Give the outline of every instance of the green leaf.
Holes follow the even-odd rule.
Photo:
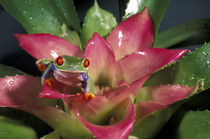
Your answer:
[[[169,4],[170,0],[119,0],[120,6],[120,8],[122,4],[121,13],[120,11],[122,19],[124,20],[133,15],[139,12],[141,12],[146,6],[150,7],[148,9],[151,16],[154,22],[155,30],[155,37],[157,37],[158,29],[159,31],[159,26],[163,16],[164,15]],[[154,40],[156,40],[155,38]]]
[[[133,131],[131,133],[132,136],[135,136],[141,139],[147,139],[152,138],[160,131],[164,124],[168,121],[171,116],[186,100],[184,99],[185,100],[178,101],[171,105],[166,108],[164,108],[160,110],[156,111],[145,117],[135,122],[137,123],[134,124]]]
[[[96,0],[93,6],[89,9],[85,17],[83,27],[82,25],[81,35],[83,50],[87,42],[92,36],[94,32],[97,32],[100,36],[105,37],[109,34],[109,33],[117,24],[117,23],[113,15],[109,12],[104,10],[99,7]]]
[[[48,1],[49,0],[20,0],[22,1],[16,0],[11,0],[7,1],[3,0],[0,0],[0,4],[13,16],[21,23],[28,33],[50,33],[56,35],[60,33],[60,30],[62,21],[62,17]]]
[[[14,120],[12,120],[8,118],[1,116],[0,117],[0,138],[3,139],[37,139],[37,136],[35,132],[32,128],[26,126]]]
[[[189,111],[184,115],[182,120],[179,126],[175,137],[179,137],[179,139],[206,139],[210,137],[210,111]]]
[[[1,107],[0,110],[0,116],[4,116],[15,120],[20,122],[23,123],[23,124],[33,128],[36,132],[39,137],[41,137],[46,134],[52,131],[52,128],[51,128],[44,122],[33,115],[29,113],[14,109],[5,107]]]
[[[61,28],[61,33],[57,36],[61,37],[66,40],[74,44],[82,49],[79,35],[78,33],[67,28],[67,27],[64,23]]]
[[[134,136],[129,136],[128,139],[140,139],[138,137]]]
[[[48,0],[13,0],[6,1],[4,0],[0,0],[0,4],[13,16],[14,16],[25,29],[28,33],[48,33],[62,37],[63,34],[62,29],[62,25],[65,24],[69,27],[78,31],[80,30],[80,23],[75,10],[72,0],[64,0],[60,1],[52,0],[54,1]],[[72,40],[77,39],[76,41],[78,41],[78,35],[75,31],[75,33],[70,35],[69,34],[65,35],[69,38],[63,37],[68,40]],[[77,42],[76,45],[78,44]]]
[[[51,4],[49,3],[55,4],[56,10],[56,12],[59,12],[62,17],[63,20],[62,21],[66,23],[68,27],[72,28],[78,32],[80,31],[80,21],[76,12],[76,10],[73,3],[73,0],[49,0],[51,1],[47,4]]]
[[[203,43],[206,41],[210,41],[210,19],[197,19],[190,21],[173,27],[164,31],[160,33],[159,34],[156,42],[155,47],[162,48],[167,48],[171,47],[178,46],[178,47],[191,45]]]
[[[50,133],[41,138],[42,139],[60,139],[60,137],[58,133],[56,132],[58,131],[54,131]]]
[[[196,50],[188,55],[183,57],[182,59],[175,62],[167,66],[153,74],[147,81],[145,85],[146,86],[156,85],[165,84],[178,84],[184,86],[186,86],[195,87],[199,80],[201,85],[199,86],[202,87],[202,90],[207,90],[210,86],[210,59],[210,43],[207,43],[202,47]]]
[[[66,113],[59,109],[47,106],[22,106],[18,108],[24,111],[32,113],[34,115],[35,115],[44,121],[60,134],[64,139],[71,138],[82,139],[86,139],[93,138],[92,135],[88,129],[78,120],[74,114],[70,113]]]
[[[17,74],[21,75],[25,74],[25,73],[13,67],[8,66],[0,64],[0,77],[11,76],[15,76]]]

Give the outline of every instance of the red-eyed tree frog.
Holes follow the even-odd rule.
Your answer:
[[[76,92],[80,94],[84,92],[84,98],[86,99],[90,98],[94,98],[95,90],[93,82],[89,79],[88,74],[88,67],[90,63],[88,59],[83,59],[71,56],[63,55],[64,56],[59,56],[56,60],[48,59],[41,59],[36,62],[37,65],[40,71],[43,72],[41,79],[41,83],[44,84],[42,85],[47,84],[52,90],[54,87],[53,81],[56,81],[65,85],[65,86],[79,89],[82,92]],[[73,92],[68,92],[71,93]]]

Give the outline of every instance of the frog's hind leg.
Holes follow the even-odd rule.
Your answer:
[[[95,95],[91,92],[89,92],[89,79],[87,75],[87,73],[83,73],[85,74],[82,74],[82,77],[85,82],[84,93],[84,99],[86,99],[86,100],[95,98]]]

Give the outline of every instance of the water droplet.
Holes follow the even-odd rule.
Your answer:
[[[14,88],[14,84],[15,84],[14,80],[10,78],[10,80],[9,78],[7,82],[8,84],[8,88],[10,92],[12,92]]]
[[[9,80],[9,84],[11,87],[14,83],[14,81],[12,79],[10,82]]]
[[[22,12],[25,14],[28,12],[24,11]]]
[[[79,116],[81,115],[77,112],[76,115]]]
[[[203,51],[203,53],[206,57],[207,56],[209,55],[207,53]]]
[[[93,44],[95,43],[91,41],[90,44],[94,45]]]
[[[210,64],[210,61],[208,59],[207,64]]]
[[[31,21],[33,18],[34,17],[30,17]]]
[[[191,80],[192,78],[192,80],[195,79],[195,74],[192,74]]]
[[[121,47],[123,34],[122,35],[122,31],[120,31],[118,35],[119,42],[118,43],[118,47]]]

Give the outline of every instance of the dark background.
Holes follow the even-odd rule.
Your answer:
[[[24,29],[21,26],[16,20],[12,17],[1,7],[0,8],[0,63],[12,66],[22,70],[30,74],[36,75],[39,74],[39,73],[34,64],[35,60],[18,46],[16,40],[13,36],[14,33],[25,33]],[[181,23],[197,18],[210,18],[210,10],[209,6],[210,4],[210,0],[171,0],[167,11],[160,26],[160,31]],[[119,22],[118,1],[116,0],[98,0],[99,6],[111,12],[112,12]],[[85,14],[89,7],[93,4],[93,0],[75,0],[75,4],[81,20],[84,18]]]

